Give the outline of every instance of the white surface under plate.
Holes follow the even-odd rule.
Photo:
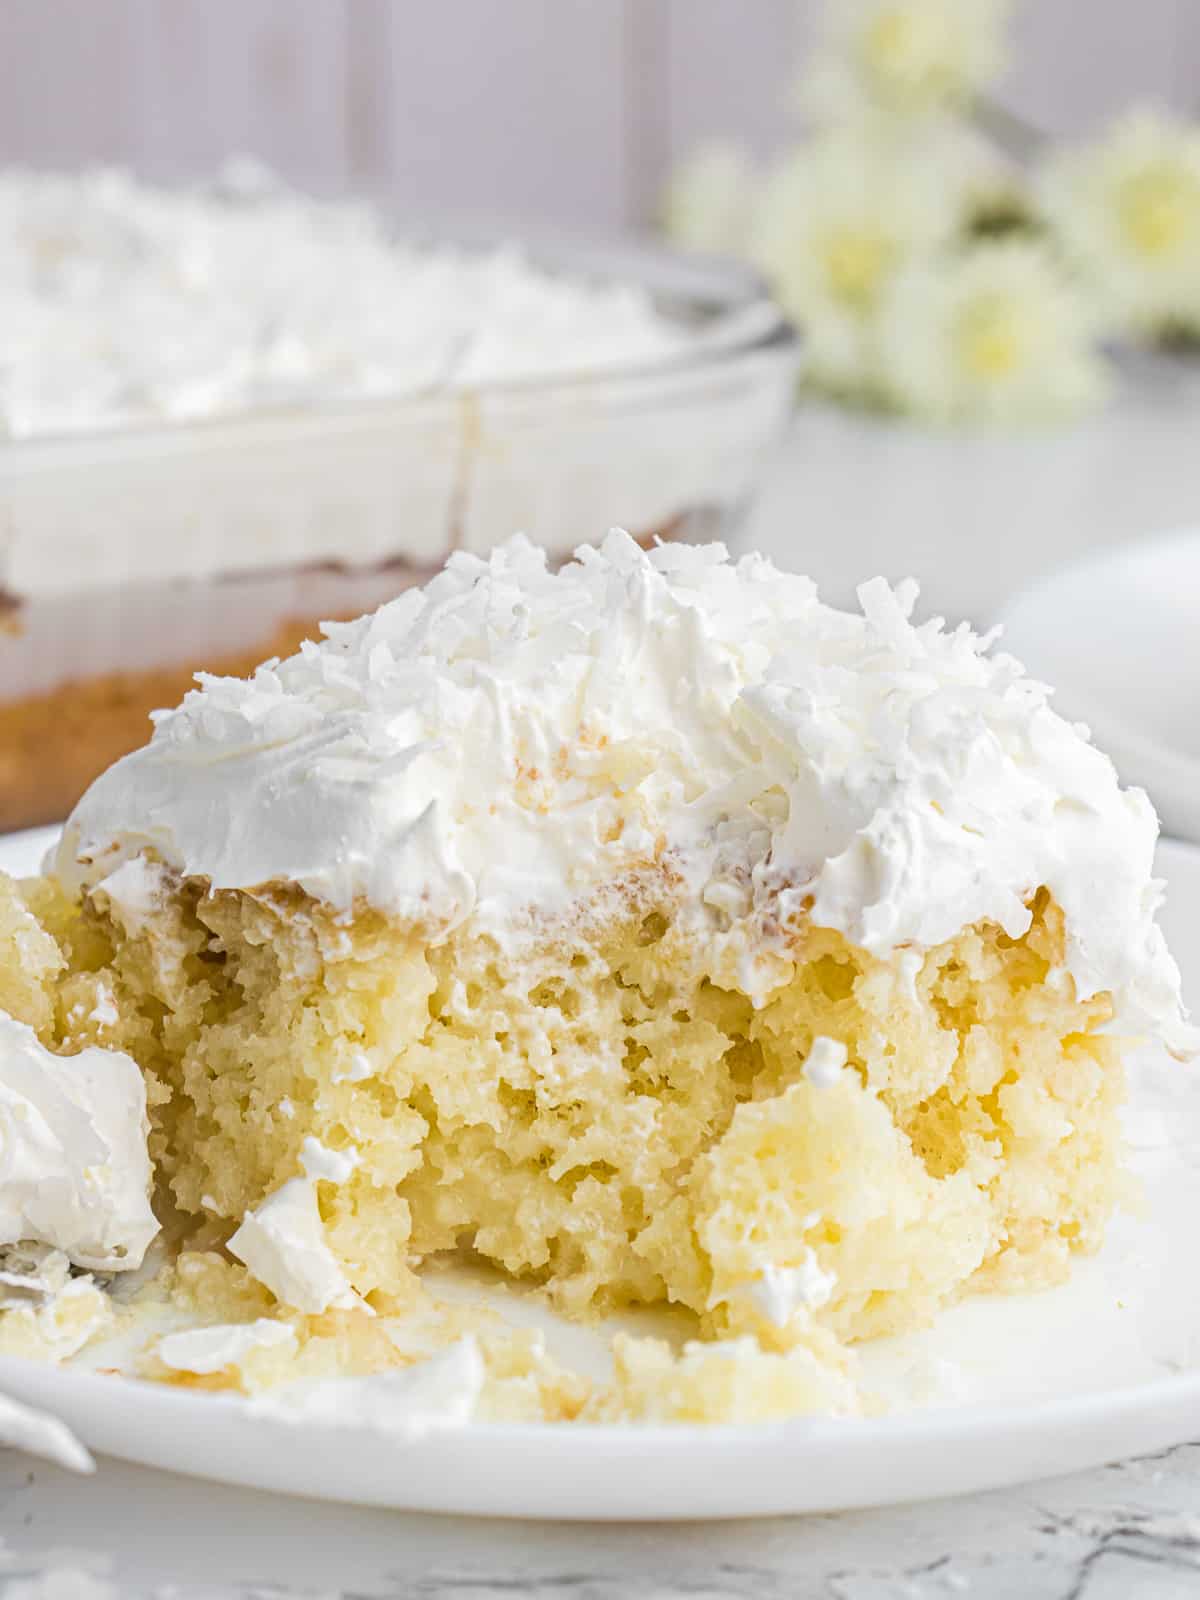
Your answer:
[[[1191,529],[1135,543],[1072,565],[1032,585],[1012,601],[1004,614],[1004,647],[1018,657],[1034,675],[1057,686],[1055,705],[1062,714],[1088,722],[1097,743],[1113,757],[1124,781],[1147,789],[1168,833],[1200,843],[1200,630],[1196,624],[1196,595],[1200,587],[1200,529]]]
[[[240,1398],[191,1393],[8,1358],[0,1361],[0,1391],[57,1414],[95,1451],[156,1467],[281,1492],[397,1508],[545,1518],[648,1519],[746,1516],[852,1508],[972,1491],[1092,1466],[1200,1437],[1200,1310],[1190,1270],[1200,1198],[1200,1073],[1148,1050],[1137,1065],[1129,1126],[1132,1163],[1145,1188],[1144,1215],[1118,1217],[1103,1253],[1077,1267],[1068,1285],[1040,1294],[973,1300],[946,1313],[933,1330],[863,1348],[868,1381],[898,1398],[892,1414],[865,1420],[803,1419],[781,1424],[706,1428],[467,1424],[403,1436],[341,1424],[285,1421],[253,1413]],[[1167,842],[1159,861],[1170,890],[1165,926],[1193,994],[1200,985],[1200,850]],[[540,1319],[552,1350],[577,1357],[599,1347],[593,1336],[558,1323],[527,1296],[508,1302],[521,1320]],[[35,866],[50,830],[0,841],[0,866],[20,873]]]

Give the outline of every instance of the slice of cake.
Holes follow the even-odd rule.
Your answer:
[[[484,560],[459,554],[435,580],[244,680],[205,678],[138,751],[96,782],[71,818],[49,878],[23,894],[56,956],[37,1001],[8,1001],[60,1057],[100,1045],[136,1060],[145,1075],[158,1216],[189,1244],[223,1250],[258,1280],[251,1315],[364,1322],[411,1297],[422,1262],[463,1251],[545,1290],[571,1315],[674,1302],[709,1348],[622,1344],[616,1386],[594,1415],[763,1415],[844,1400],[846,1345],[924,1323],[966,1292],[1048,1284],[1099,1242],[1121,1187],[1117,1115],[1129,1042],[1151,1034],[1184,1051],[1178,975],[1155,923],[1154,812],[1009,659],[963,628],[910,621],[916,586],[866,583],[860,616],[823,606],[812,584],[752,555],[732,564],[720,546],[643,549],[619,532],[557,573],[521,538]]]

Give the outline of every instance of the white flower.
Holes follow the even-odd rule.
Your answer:
[[[1025,238],[979,244],[968,250],[916,265],[898,280],[883,317],[882,348],[892,398],[903,409],[939,422],[963,421],[1005,423],[1045,420],[1074,413],[1097,401],[1104,392],[1104,367],[1092,343],[1093,325],[1085,301],[1044,243]]]
[[[1100,144],[1062,156],[1048,171],[1045,184],[1046,205],[1066,244],[1092,282],[1103,310],[1121,326],[1156,331],[1175,326],[1200,332],[1200,127],[1145,110],[1123,118]]]
[[[834,117],[866,107],[904,117],[918,117],[966,105],[1000,74],[1006,61],[1005,33],[1012,0],[829,0],[828,38],[802,82],[802,94],[819,114]]]
[[[828,136],[798,149],[775,169],[762,188],[751,245],[751,256],[770,281],[783,307],[805,332],[808,377],[834,391],[868,395],[879,388],[878,316],[897,274],[916,257],[928,253],[952,235],[959,221],[953,196],[946,192],[940,161],[870,139]]]
[[[749,157],[741,147],[729,142],[713,142],[699,147],[672,175],[664,198],[663,222],[668,235],[685,248],[720,254],[741,254],[745,251],[755,191],[755,175]]]

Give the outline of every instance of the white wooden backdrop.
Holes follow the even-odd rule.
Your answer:
[[[335,189],[364,183],[389,189],[403,207],[426,217],[477,215],[609,227],[646,220],[670,163],[702,136],[735,133],[765,151],[786,135],[788,86],[817,18],[817,5],[788,0],[0,0],[0,161],[65,166],[91,161],[128,163],[151,176],[171,178],[210,171],[230,153],[256,154],[295,180]],[[1132,97],[1156,97],[1192,110],[1200,108],[1200,0],[1025,0],[1016,25],[1018,64],[1002,91],[1007,103],[1053,131],[1086,128]]]

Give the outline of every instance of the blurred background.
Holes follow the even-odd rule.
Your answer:
[[[423,217],[481,216],[600,229],[649,225],[669,172],[701,141],[717,136],[743,139],[761,156],[779,148],[795,127],[794,82],[823,25],[820,0],[388,0],[5,0],[0,6],[0,150],[5,161],[59,167],[98,162],[126,164],[151,178],[171,180],[209,174],[231,155],[253,153],[293,182],[337,190],[370,184]],[[1200,5],[1191,0],[1028,0],[1012,16],[1010,62],[995,89],[1005,106],[1054,135],[1095,129],[1130,101],[1154,100],[1192,113],[1200,106]]]

